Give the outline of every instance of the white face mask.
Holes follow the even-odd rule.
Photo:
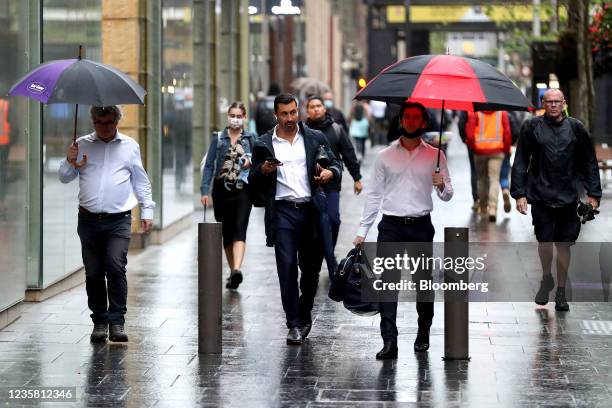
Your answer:
[[[241,118],[232,118],[228,117],[228,120],[230,127],[235,128],[241,128],[243,125],[243,119]]]
[[[324,106],[328,109],[332,107],[333,107],[333,101],[331,100],[325,100],[324,102]]]

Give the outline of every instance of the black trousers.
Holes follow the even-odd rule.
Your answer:
[[[125,320],[127,293],[127,280],[126,275],[127,255],[131,234],[131,216],[129,212],[122,215],[114,215],[104,218],[99,218],[94,214],[87,214],[79,212],[77,232],[81,240],[82,254],[86,277],[86,290],[88,297],[88,307],[92,312],[91,317],[94,323],[124,324]]]
[[[298,207],[283,201],[276,201],[275,226],[276,230],[275,243],[275,254],[283,308],[286,315],[286,324],[288,328],[299,327],[311,321],[311,312],[318,285],[320,271],[323,258],[323,246],[319,240],[315,240],[314,229],[317,224],[312,204],[303,204]],[[298,288],[298,265],[301,272]]]
[[[395,217],[384,216],[378,226],[377,257],[393,257],[397,254],[402,255],[405,251],[410,256],[418,257],[422,256],[429,257],[433,255],[433,239],[435,232],[430,216],[428,215],[410,223]],[[396,322],[397,312],[397,293],[389,298],[389,293],[385,293],[385,298],[381,299],[379,306],[381,318],[380,327],[382,340],[389,341],[396,340],[398,333]],[[417,297],[416,308],[418,316],[418,327],[428,329],[431,325],[434,314],[434,292],[417,290]],[[383,273],[383,282],[399,282],[401,277],[401,270],[388,270]],[[423,269],[412,275],[412,280],[418,284],[418,280],[425,279],[431,279],[431,270]]]
[[[478,192],[478,177],[475,164],[474,155],[473,151],[468,148],[468,155],[470,167],[471,190],[473,199],[475,201],[479,199]]]

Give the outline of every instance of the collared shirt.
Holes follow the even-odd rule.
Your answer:
[[[282,162],[282,166],[277,167],[277,177],[276,200],[306,201],[310,199],[311,195],[311,191],[308,179],[306,160],[305,144],[302,136],[298,130],[292,143],[277,136],[275,127],[273,134],[272,141],[276,158]]]
[[[375,161],[373,179],[368,183],[372,188],[368,194],[360,222],[360,226],[357,235],[365,237],[375,220],[380,209],[384,215],[388,215],[404,217],[419,217],[429,214],[433,209],[432,190],[433,188],[441,200],[448,201],[452,198],[453,192],[445,156],[442,152],[440,158],[440,169],[445,185],[444,190],[440,192],[432,183],[432,174],[436,170],[437,149],[421,141],[420,145],[410,151],[405,148],[396,140],[391,145],[380,152]]]
[[[131,210],[139,202],[141,206],[141,219],[153,219],[153,211],[156,203],[152,201],[151,186],[148,176],[143,167],[138,143],[131,138],[118,132],[113,140],[107,143],[100,140],[95,132],[77,139],[79,150],[77,162],[82,160],[83,155],[87,155],[87,161],[85,165],[78,169],[64,159],[60,164],[59,175],[61,183],[67,183],[79,176],[79,205],[91,212],[98,213],[117,213]]]

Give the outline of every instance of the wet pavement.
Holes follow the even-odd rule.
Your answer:
[[[286,332],[272,248],[264,247],[262,210],[253,210],[243,271],[246,279],[237,292],[223,290],[223,353],[219,356],[197,355],[197,322],[196,221],[202,214],[194,214],[194,227],[161,246],[155,246],[130,255],[128,267],[129,295],[126,328],[131,340],[126,344],[91,345],[88,338],[92,328],[83,285],[41,303],[24,303],[22,317],[0,332],[0,387],[74,386],[77,393],[77,403],[48,403],[42,406],[163,407],[231,406],[242,407],[354,407],[421,406],[430,407],[551,406],[609,407],[612,396],[612,304],[590,302],[572,303],[569,313],[556,313],[552,302],[545,309],[532,303],[470,303],[470,361],[444,362],[444,303],[436,302],[430,352],[417,355],[411,350],[417,328],[414,303],[401,303],[398,310],[399,356],[397,361],[377,362],[374,357],[381,345],[378,327],[379,317],[357,317],[326,297],[328,281],[323,272],[313,314],[313,331],[301,347],[285,345]],[[456,195],[450,203],[434,202],[433,222],[436,227],[436,241],[443,241],[443,226],[470,227],[470,241],[534,241],[530,218],[514,212],[507,215],[500,211],[496,225],[480,221],[470,210],[471,202],[465,147],[457,140],[450,145],[449,159]],[[341,203],[343,220],[337,254],[342,255],[350,248],[365,196],[353,197],[346,172]],[[581,241],[610,241],[610,229],[587,223],[581,236]],[[363,162],[366,189],[373,157],[371,152]],[[609,225],[609,208],[597,218],[599,225]],[[375,227],[368,239],[375,240]],[[21,406],[12,402],[5,406]]]

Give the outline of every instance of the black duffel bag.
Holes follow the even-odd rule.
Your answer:
[[[338,265],[332,279],[328,296],[333,300],[338,302],[342,301],[346,309],[356,314],[367,316],[376,315],[379,311],[378,301],[375,300],[376,296],[372,283],[376,279],[366,255],[362,247],[358,246],[349,251],[347,255]]]

